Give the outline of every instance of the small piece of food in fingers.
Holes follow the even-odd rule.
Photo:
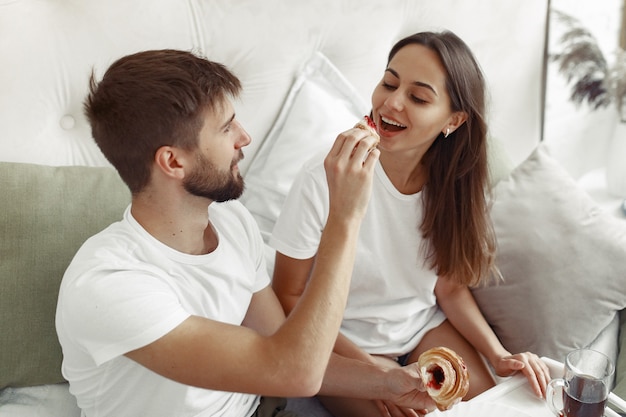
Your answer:
[[[441,347],[436,347],[423,352],[418,359],[418,363],[423,382],[429,395],[435,402],[439,410],[443,411],[448,409],[460,401],[467,393],[469,389],[469,374],[466,366],[462,358],[455,352],[449,348]]]
[[[376,148],[380,141],[380,137],[377,132],[375,123],[369,116],[365,115],[362,120],[361,118],[354,127],[366,130],[374,137],[376,138],[376,143],[368,150],[370,151]]]

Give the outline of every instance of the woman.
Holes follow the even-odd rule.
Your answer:
[[[432,346],[447,346],[463,356],[470,372],[470,390],[465,399],[469,399],[495,385],[493,378],[481,355],[486,359],[497,375],[506,376],[520,370],[526,375],[537,395],[544,395],[549,373],[542,361],[532,353],[512,354],[504,349],[478,309],[469,288],[482,282],[494,273],[495,238],[488,215],[488,178],[485,109],[485,82],[479,66],[466,44],[451,32],[422,32],[402,39],[391,49],[386,70],[372,97],[372,113],[380,138],[380,160],[375,172],[373,193],[359,236],[359,244],[347,308],[335,349],[337,355],[382,366],[400,366],[417,361],[419,354]],[[273,232],[271,243],[277,250],[273,286],[288,314],[305,288],[328,211],[328,201],[323,166],[313,159],[296,180]],[[340,361],[342,369],[334,369],[332,360],[320,398],[329,410],[338,416],[416,415],[413,410],[401,410],[393,404],[342,397],[333,378],[350,373],[347,361]]]

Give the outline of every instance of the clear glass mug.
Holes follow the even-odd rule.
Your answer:
[[[566,358],[563,378],[554,379],[548,384],[546,396],[548,406],[557,416],[566,417],[603,417],[612,382],[615,368],[610,358],[600,352],[589,349],[578,349],[569,353]],[[560,391],[562,402],[560,409],[556,404],[555,399]]]

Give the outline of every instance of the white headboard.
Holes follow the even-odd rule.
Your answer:
[[[436,0],[261,0],[0,0],[0,160],[55,165],[107,165],[93,141],[82,109],[89,73],[93,67],[100,76],[115,59],[138,50],[168,48],[193,50],[225,64],[243,81],[244,91],[237,110],[239,118],[253,138],[242,166],[243,170],[269,130],[298,71],[315,51],[321,51],[337,66],[367,102],[375,83],[380,79],[390,45],[405,35],[427,29],[451,29],[466,40],[474,50],[486,73],[492,99],[491,112],[491,133],[503,142],[512,160],[517,163],[527,156],[540,139],[543,89],[542,84],[547,7],[547,0]]]

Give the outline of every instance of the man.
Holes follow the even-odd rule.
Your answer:
[[[352,129],[340,135],[326,159],[332,208],[306,294],[287,320],[270,286],[263,254],[263,243],[252,217],[237,200],[245,187],[237,164],[243,157],[242,149],[251,139],[236,119],[231,100],[240,93],[240,81],[223,66],[180,50],[143,51],[120,59],[110,67],[99,84],[92,77],[85,109],[97,144],[131,190],[132,200],[122,219],[85,242],[66,271],[59,294],[56,324],[64,355],[63,372],[85,416],[220,416],[287,415],[272,397],[311,396],[319,391],[345,307],[354,256],[356,238],[370,193],[373,170],[379,151],[368,152],[376,140],[362,129]],[[400,385],[392,373],[386,373],[383,382],[371,387],[388,395],[410,397],[420,406],[433,406],[424,393],[420,378],[404,378]]]

